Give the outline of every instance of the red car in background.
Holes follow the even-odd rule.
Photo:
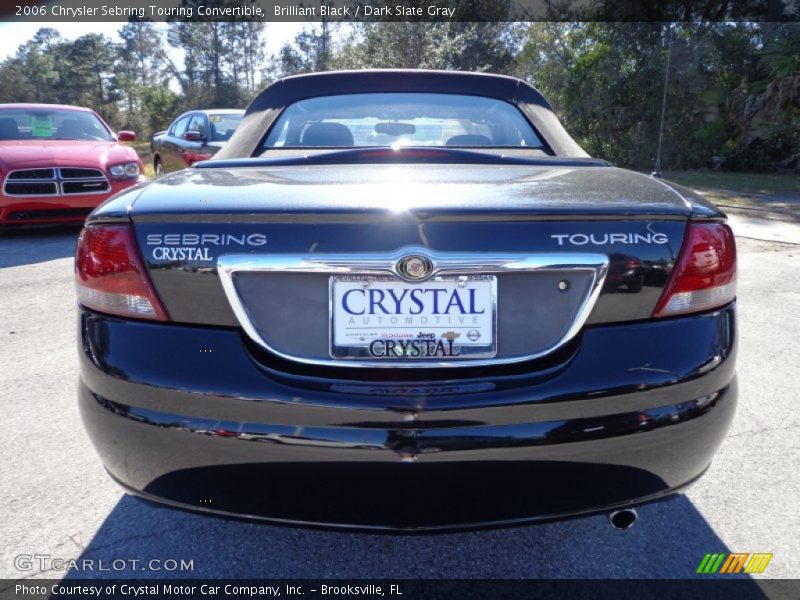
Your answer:
[[[218,152],[231,137],[242,120],[245,111],[238,109],[210,109],[206,110],[195,110],[184,113],[174,120],[168,129],[154,134],[150,144],[154,170],[157,177],[169,172],[190,167],[197,162],[208,160]]]
[[[119,142],[135,141],[135,133],[128,131],[115,132],[91,109],[73,106],[44,104],[0,104],[0,225],[49,223],[81,221],[97,206],[110,196],[137,183],[142,176],[143,165],[135,150]]]

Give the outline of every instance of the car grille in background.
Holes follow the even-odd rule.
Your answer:
[[[68,179],[105,178],[102,172],[96,169],[76,168],[61,168],[59,170],[62,179]]]
[[[20,180],[37,179],[55,179],[55,173],[54,169],[28,169],[30,170],[15,171],[9,174],[8,179]]]
[[[23,211],[14,211],[7,215],[7,221],[17,221],[40,220],[70,218],[84,218],[93,210],[90,208],[76,208],[74,209],[59,209],[45,210]]]
[[[13,171],[6,178],[3,190],[5,195],[14,196],[50,196],[103,193],[110,189],[109,183],[103,172],[99,169],[81,168],[42,168]]]
[[[26,181],[18,183],[12,182],[7,182],[5,188],[6,195],[57,195],[58,191],[56,182],[30,182]]]
[[[62,190],[63,194],[81,194],[103,192],[108,189],[108,183],[105,181],[101,181],[77,181],[61,182]]]

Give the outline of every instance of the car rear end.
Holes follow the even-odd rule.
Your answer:
[[[76,276],[80,306],[80,407],[86,427],[110,474],[126,488],[146,498],[194,510],[280,521],[376,528],[442,528],[573,516],[658,499],[696,480],[708,466],[731,421],[736,402],[735,244],[722,214],[655,180],[587,161],[584,166],[439,165],[387,164],[304,167],[200,168],[165,176],[138,194],[114,200],[90,218],[78,244]],[[235,184],[236,196],[216,193]]]

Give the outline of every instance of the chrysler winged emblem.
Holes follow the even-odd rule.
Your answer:
[[[403,257],[397,264],[397,271],[403,278],[414,281],[419,281],[425,279],[430,276],[433,270],[433,266],[430,260],[424,256],[414,255]]]

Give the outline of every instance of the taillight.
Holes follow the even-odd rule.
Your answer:
[[[79,303],[88,308],[107,313],[129,317],[165,321],[169,319],[149,279],[138,250],[131,225],[98,225],[85,227],[79,236],[76,253],[75,272]]]
[[[736,285],[736,252],[734,236],[730,228],[722,223],[688,223],[683,244],[675,265],[653,314],[654,318],[701,311],[724,305],[735,299]]]

